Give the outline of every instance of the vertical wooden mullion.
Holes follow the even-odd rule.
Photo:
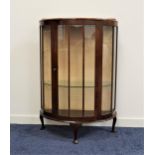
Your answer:
[[[44,37],[43,39],[44,34],[43,36],[43,29],[41,24],[40,26],[40,77],[41,91],[40,89],[41,93],[41,108],[44,109],[45,108],[44,105],[44,60],[43,47],[43,43]]]
[[[57,47],[58,49],[57,44],[58,41],[57,36],[58,35],[57,32],[58,32],[57,27],[57,23],[53,22],[51,25],[51,59],[52,61],[51,66],[52,72],[51,70],[52,76],[51,75],[52,80],[51,78],[52,82],[52,111],[54,115],[57,115],[58,111],[58,52],[56,51],[58,51]]]
[[[69,25],[67,26],[68,32],[68,114],[70,117],[70,26]]]
[[[83,40],[82,38],[83,42],[83,46],[82,44],[83,47],[82,54],[82,114],[84,117],[85,105],[85,33],[84,24],[82,27],[82,36]]]
[[[116,26],[116,34],[115,32],[116,38],[116,40],[115,47],[116,45],[115,49],[116,47],[115,60],[115,92],[114,99],[115,97],[114,104],[114,110],[116,107],[116,93],[117,79],[117,52],[118,44],[117,46],[118,42],[118,26]]]
[[[96,35],[95,46],[95,111],[96,117],[99,117],[101,114],[101,110],[102,94],[102,55],[103,51],[102,53],[103,47],[102,48],[103,40],[103,25],[99,23],[97,24],[96,25],[96,32],[95,37]]]
[[[114,63],[114,27],[112,27],[112,60],[111,64],[112,62],[111,67],[111,110],[112,112],[113,98],[113,79],[114,65],[113,67]]]

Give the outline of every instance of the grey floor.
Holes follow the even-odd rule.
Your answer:
[[[79,144],[72,144],[72,129],[68,126],[46,126],[46,130],[40,130],[40,125],[21,125],[11,124],[11,155],[144,155],[144,128],[116,128],[117,132],[113,133],[110,132],[111,128],[107,127],[81,127],[79,131]]]

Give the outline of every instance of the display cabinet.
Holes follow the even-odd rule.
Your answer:
[[[113,133],[115,129],[116,117],[116,78],[117,56],[117,36],[118,28],[116,19],[83,19],[79,18],[77,19],[46,19],[40,21],[40,53],[41,97],[41,105],[40,118],[42,125],[41,129],[45,129],[43,117],[53,120],[68,122],[73,129],[74,136],[73,141],[74,143],[78,143],[77,134],[79,127],[84,123],[102,120],[113,119],[112,128]]]

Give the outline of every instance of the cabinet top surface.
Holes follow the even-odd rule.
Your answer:
[[[117,20],[114,18],[106,18],[108,19],[104,18],[105,19],[99,18],[52,18],[50,19],[41,19],[40,22],[41,25],[52,24],[52,22],[57,22],[59,24],[94,24],[99,23],[111,26],[117,26]]]

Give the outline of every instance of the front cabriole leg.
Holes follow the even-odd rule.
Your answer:
[[[40,130],[44,130],[45,128],[43,116],[40,114],[41,127]]]
[[[78,135],[78,130],[81,125],[81,123],[70,123],[71,128],[72,126],[73,132],[73,142],[74,144],[78,144],[79,142],[77,137]]]
[[[117,119],[116,115],[113,119],[112,128],[112,132],[115,132],[115,127]]]

